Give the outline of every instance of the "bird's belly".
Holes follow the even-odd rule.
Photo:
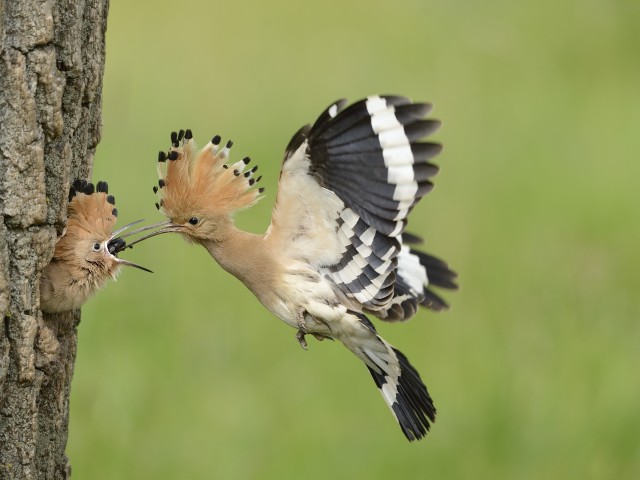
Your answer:
[[[269,301],[263,302],[270,311],[287,324],[297,329],[300,328],[302,322],[307,333],[317,333],[332,337],[332,326],[336,326],[346,312],[346,307],[339,303],[330,282],[317,272],[308,269],[290,269],[283,277],[283,281],[273,289],[273,296]]]
[[[276,297],[267,302],[263,302],[266,308],[273,314],[291,327],[297,328],[298,323],[295,306],[291,304],[276,294]]]

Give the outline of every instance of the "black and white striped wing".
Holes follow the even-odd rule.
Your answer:
[[[398,256],[401,251],[401,235],[405,228],[408,214],[415,205],[433,186],[429,180],[439,169],[428,161],[441,151],[440,144],[417,141],[437,130],[439,121],[424,118],[432,107],[427,104],[413,103],[407,98],[395,96],[372,96],[344,108],[347,101],[339,101],[326,108],[312,127],[304,127],[291,140],[285,155],[273,225],[288,223],[290,232],[294,225],[307,225],[313,217],[313,232],[306,230],[295,237],[300,244],[302,236],[310,250],[324,249],[325,253],[317,264],[346,297],[360,304],[367,311],[383,313],[397,293],[395,287],[397,278]],[[304,194],[296,196],[297,206],[286,205],[295,190]]]
[[[456,279],[457,274],[451,270],[445,262],[431,255],[409,247],[405,240],[397,257],[398,261],[393,297],[384,310],[374,312],[379,318],[389,321],[400,321],[412,318],[416,313],[420,305],[435,311],[439,311],[448,308],[448,304],[434,291],[433,287],[449,289],[457,289]]]
[[[438,172],[438,167],[428,161],[441,151],[441,144],[417,141],[436,131],[440,124],[438,120],[424,119],[431,109],[431,105],[422,103],[412,103],[408,98],[396,96],[371,96],[340,111],[345,102],[337,102],[329,107],[318,119],[309,132],[308,138],[312,172],[321,185],[333,191],[369,225],[388,237],[395,237],[402,233],[406,225],[406,217],[416,203],[434,187],[428,179]]]

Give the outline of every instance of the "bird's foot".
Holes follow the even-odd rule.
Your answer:
[[[332,337],[317,333],[312,333],[312,334],[318,341],[322,341],[326,339],[332,340],[333,342],[333,338]]]
[[[305,337],[306,333],[301,327],[296,334],[296,338],[300,344],[303,349],[306,350],[308,346]]]

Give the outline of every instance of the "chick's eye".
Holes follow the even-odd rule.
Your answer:
[[[199,221],[198,218],[194,217],[193,217],[189,219],[189,223],[192,225],[196,225],[198,222]]]
[[[93,251],[96,252],[100,251],[101,249],[101,244],[99,243],[94,243],[93,246]]]

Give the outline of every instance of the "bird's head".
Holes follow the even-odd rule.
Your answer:
[[[254,187],[261,177],[253,178],[258,166],[248,167],[250,161],[248,157],[234,163],[227,163],[232,142],[221,145],[221,138],[217,135],[198,152],[190,130],[171,133],[171,147],[168,152],[160,152],[158,158],[159,183],[153,190],[161,197],[156,206],[170,221],[162,223],[162,228],[148,236],[171,232],[181,233],[187,240],[198,242],[222,240],[230,229],[234,212],[250,207],[258,200],[263,189]]]
[[[125,248],[126,243],[119,234],[138,222],[134,222],[114,231],[118,211],[115,207],[115,198],[108,194],[108,184],[101,181],[94,185],[83,180],[76,180],[70,189],[68,211],[68,218],[64,234],[56,244],[54,259],[75,267],[85,272],[99,284],[110,277],[115,278],[123,264],[148,271],[148,269],[123,259],[118,258],[117,254]]]

